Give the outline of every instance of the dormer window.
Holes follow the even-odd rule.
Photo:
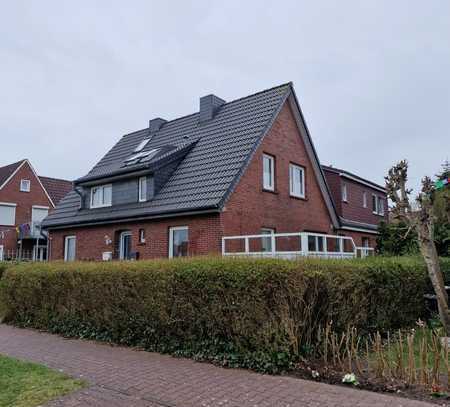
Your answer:
[[[30,188],[31,184],[30,180],[24,179],[22,179],[20,183],[20,191],[23,192],[30,192]]]
[[[112,202],[112,187],[111,183],[106,185],[97,186],[91,188],[91,208],[98,208],[111,206]]]
[[[139,178],[139,202],[143,202],[147,201],[147,177],[144,176]]]

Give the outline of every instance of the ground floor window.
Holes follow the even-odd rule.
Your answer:
[[[189,241],[188,226],[182,226],[180,227],[171,227],[169,230],[169,258],[178,257],[188,256],[189,246]]]
[[[261,238],[262,252],[271,252],[272,250],[272,239],[269,235],[269,237],[265,237]],[[261,234],[264,234],[271,235],[275,233],[275,230],[270,228],[262,228],[261,230]]]
[[[368,248],[369,246],[370,248],[370,238],[368,237],[362,237],[362,247]]]
[[[74,261],[76,258],[76,237],[74,236],[66,236],[65,238],[64,251],[64,260],[67,261]]]
[[[125,232],[121,232],[120,236],[119,257],[120,260],[129,260],[131,259],[132,239],[132,233],[129,231],[123,231]]]
[[[312,235],[308,236],[308,251],[316,252],[320,252],[324,251],[324,237],[322,236],[321,236]]]

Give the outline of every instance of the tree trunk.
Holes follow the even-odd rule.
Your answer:
[[[439,259],[434,242],[432,238],[432,234],[427,224],[419,224],[417,228],[418,230],[418,235],[421,252],[424,258],[427,267],[428,273],[436,295],[440,319],[442,323],[447,337],[450,337],[450,313],[448,305],[448,296],[445,287],[443,275],[440,268]]]

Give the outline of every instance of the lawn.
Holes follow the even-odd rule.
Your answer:
[[[0,407],[32,407],[44,404],[48,401],[84,387],[85,383],[80,380],[76,380],[56,371],[49,369],[44,366],[32,363],[24,362],[0,355]]]

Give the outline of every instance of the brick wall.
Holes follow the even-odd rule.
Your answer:
[[[289,105],[285,104],[269,132],[255,153],[254,157],[226,205],[222,216],[224,227],[225,235],[259,234],[262,227],[275,229],[277,233],[308,231],[327,233],[332,231],[331,220],[305,148]],[[297,164],[305,168],[306,199],[291,197],[289,191],[289,163]],[[263,191],[262,174],[262,158],[264,152],[275,157],[275,193]]]
[[[33,205],[50,207],[48,208],[52,209],[51,203],[29,165],[25,163],[14,176],[0,191],[0,202],[17,203],[15,224],[16,226],[22,224],[31,222],[32,210]],[[4,239],[0,239],[0,245],[4,245],[4,250],[15,250],[17,247],[17,235],[15,231],[10,231],[16,227],[0,225],[0,231],[10,230],[4,234]],[[20,183],[21,179],[27,179],[31,181],[30,192],[20,192]]]
[[[113,258],[118,259],[118,252],[120,232],[127,231],[132,232],[132,252],[139,252],[139,259],[148,259],[168,256],[169,227],[188,226],[189,230],[189,255],[203,255],[220,252],[221,248],[222,225],[219,213],[186,217],[178,217],[169,219],[90,227],[69,229],[60,231],[56,230],[50,232],[50,252],[51,260],[60,260],[64,258],[64,241],[66,236],[76,236],[76,260],[102,260],[102,252],[113,252]],[[139,243],[139,229],[145,229],[146,244]],[[109,245],[106,241],[108,237],[112,241]]]
[[[325,169],[324,170],[329,187],[339,215],[350,220],[377,225],[382,220],[387,221],[388,217],[387,202],[386,194],[368,186],[341,176],[336,172]],[[372,194],[384,198],[384,205],[385,213],[384,217],[373,213],[372,208]],[[342,186],[345,182],[347,186],[347,202],[342,201]],[[367,200],[367,207],[363,207],[363,193],[366,192]]]

